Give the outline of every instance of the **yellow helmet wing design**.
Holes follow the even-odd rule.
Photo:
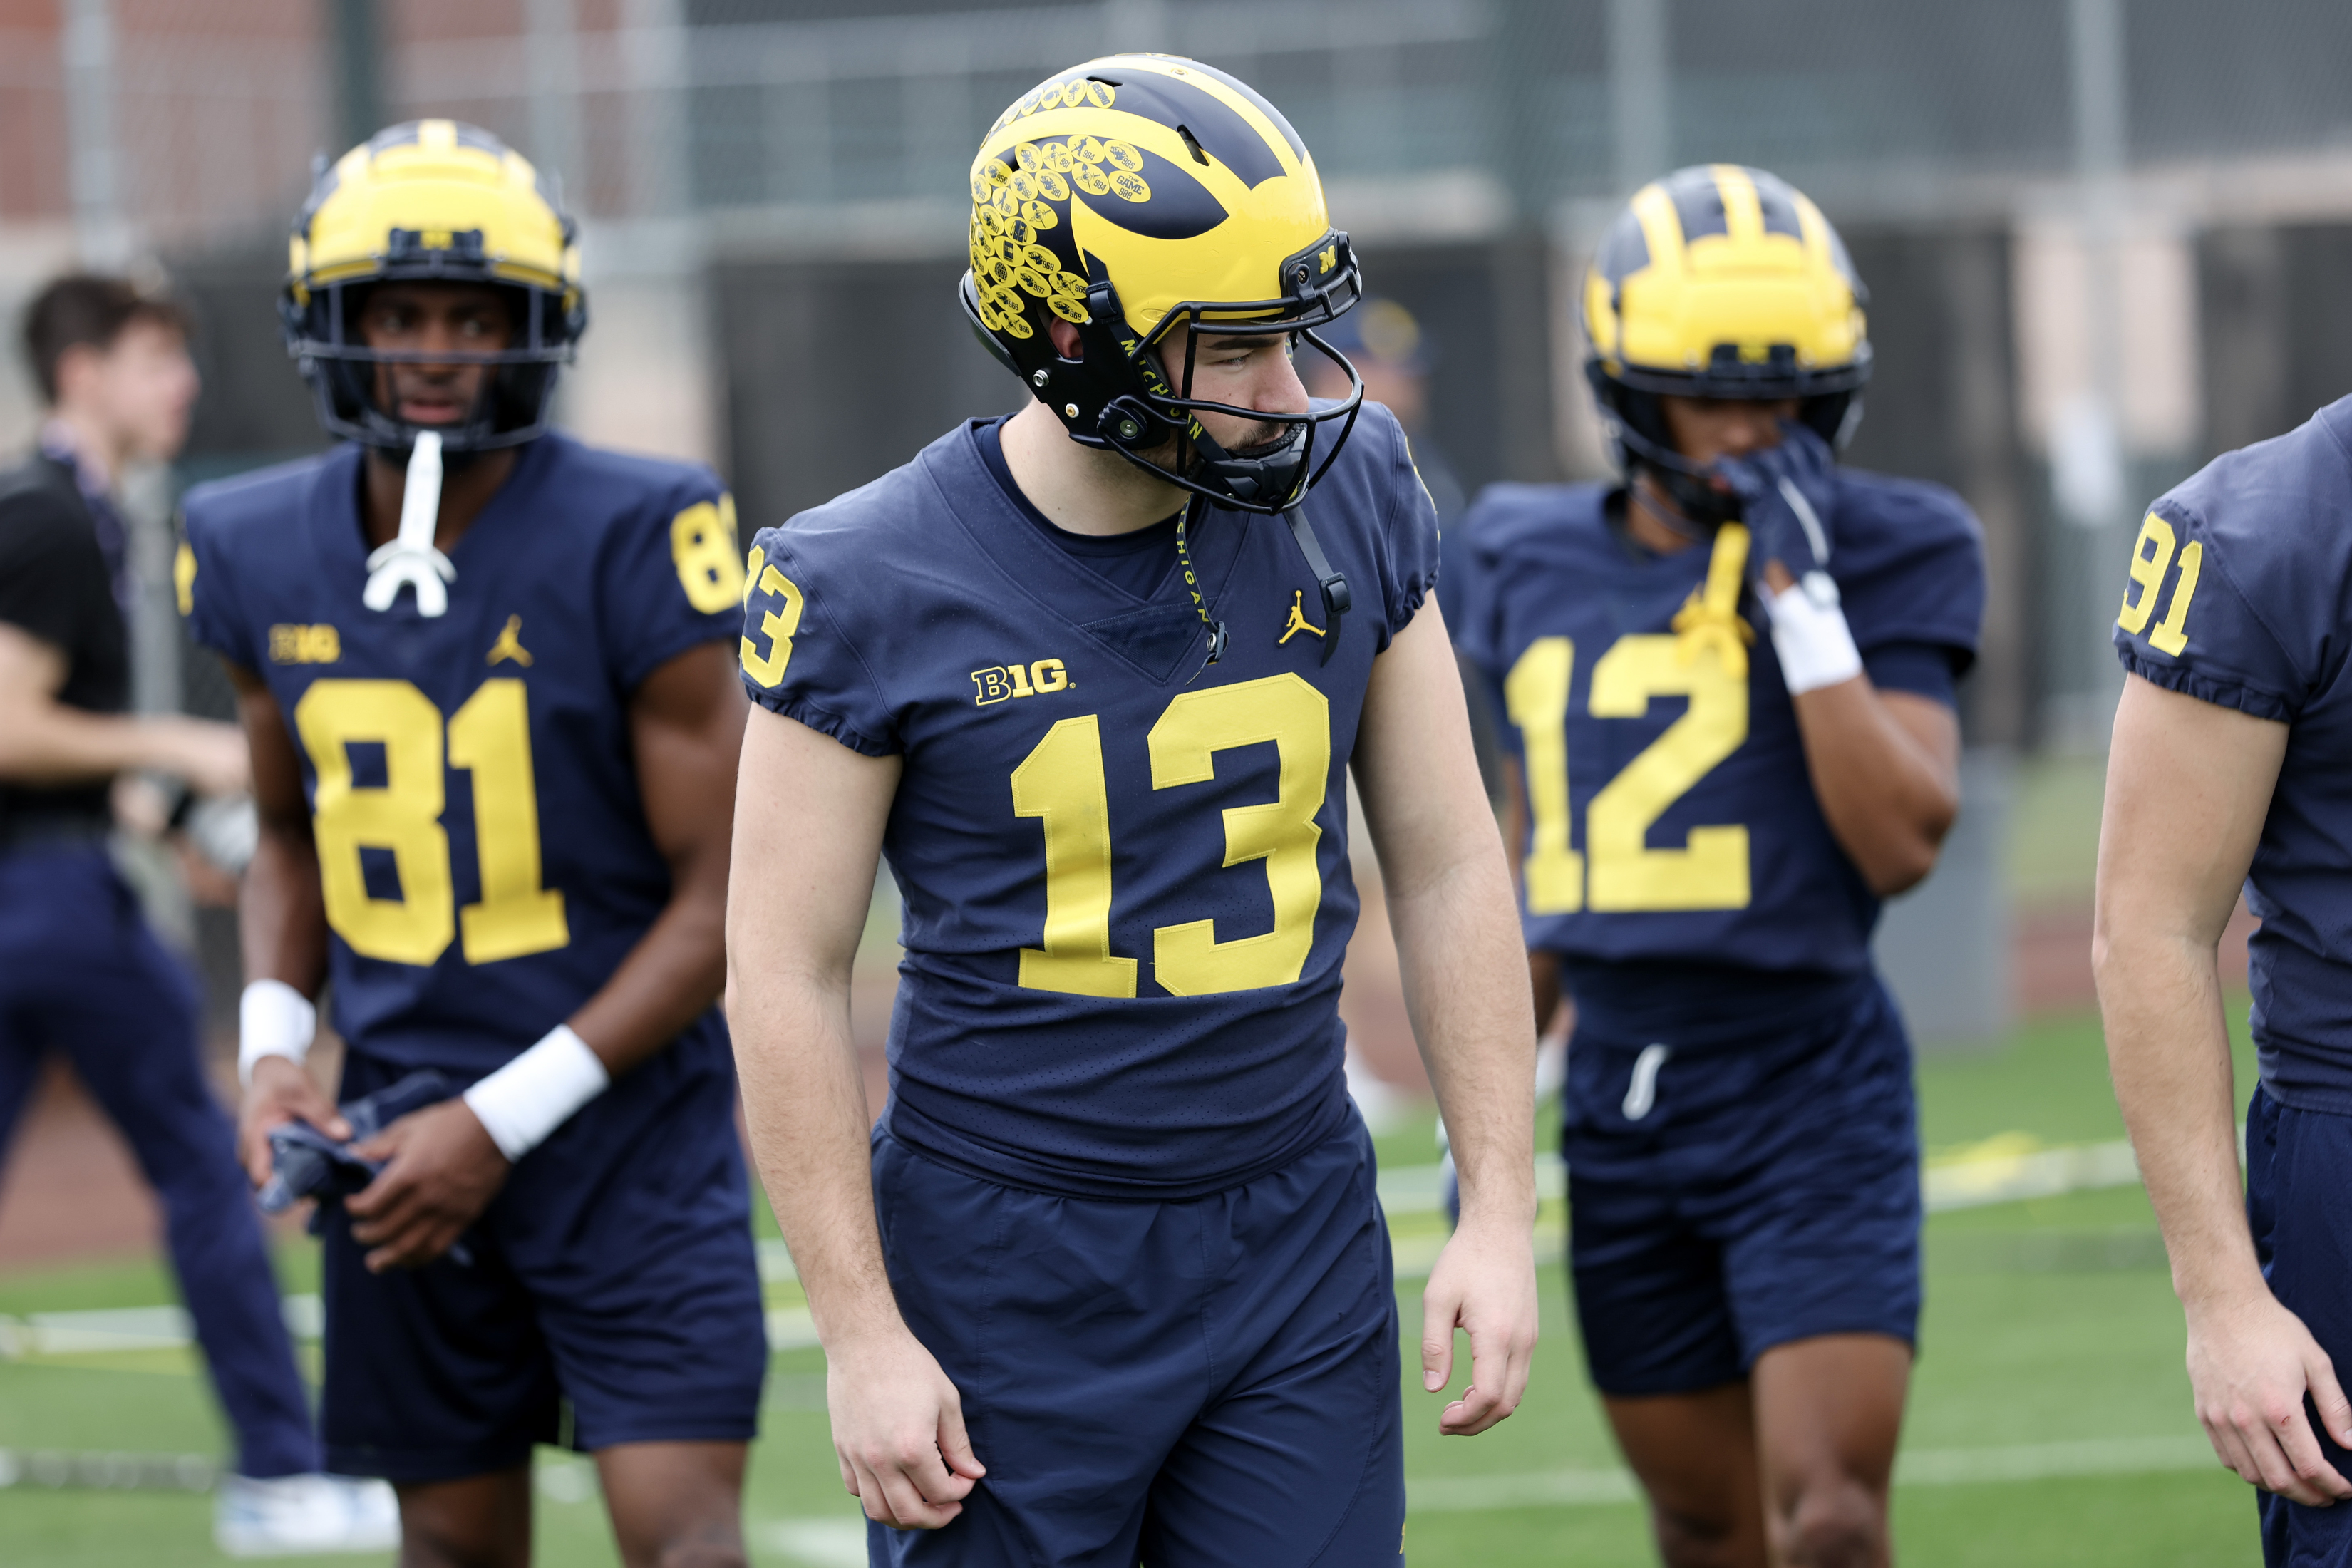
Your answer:
[[[1121,54],[1087,62],[1040,83],[1006,110],[986,134],[970,171],[971,269],[961,284],[961,302],[985,344],[1084,443],[1114,448],[1183,487],[1242,510],[1274,511],[1293,505],[1311,481],[1306,464],[1314,426],[1335,418],[1348,420],[1329,449],[1335,455],[1360,402],[1360,385],[1339,408],[1299,415],[1280,451],[1243,460],[1218,450],[1194,416],[1205,408],[1263,421],[1264,415],[1192,399],[1187,365],[1161,372],[1154,347],[1180,322],[1225,334],[1298,334],[1345,366],[1346,361],[1311,335],[1360,297],[1360,277],[1346,236],[1331,227],[1319,177],[1304,143],[1272,104],[1226,73],[1176,57]],[[1066,358],[1050,345],[1056,318],[1079,331],[1077,358]],[[1144,457],[1174,440],[1181,451],[1172,467]]]

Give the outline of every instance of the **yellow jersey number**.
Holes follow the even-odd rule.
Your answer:
[[[562,948],[570,941],[562,893],[543,888],[525,682],[517,679],[487,679],[446,722],[425,694],[405,680],[324,679],[313,682],[294,708],[295,727],[316,773],[313,826],[327,922],[356,953],[379,960],[421,966],[433,964],[457,936],[467,963],[479,964]],[[458,910],[455,905],[449,843],[441,821],[446,803],[445,765],[471,773],[481,899]],[[377,899],[367,889],[362,850],[389,852],[400,889],[397,898]],[[350,749],[358,743],[381,746],[385,775],[383,785],[355,785]]]
[[[1226,868],[1262,860],[1273,901],[1274,926],[1264,933],[1219,941],[1212,919],[1158,928],[1154,934],[1154,977],[1171,994],[1199,995],[1295,984],[1310,954],[1321,894],[1317,816],[1326,799],[1330,759],[1328,705],[1323,694],[1294,673],[1178,695],[1146,735],[1155,792],[1213,780],[1216,752],[1270,741],[1277,747],[1279,783],[1274,802],[1227,808],[1223,812]],[[1046,870],[1046,907],[1042,947],[1020,951],[1019,984],[1024,988],[1099,997],[1135,997],[1139,961],[1111,952],[1112,856],[1099,715],[1057,721],[1011,775],[1014,816],[1042,823]]]
[[[1744,742],[1748,726],[1748,684],[1727,673],[1711,647],[1685,658],[1681,638],[1668,634],[1621,637],[1594,665],[1587,707],[1595,718],[1641,718],[1654,697],[1686,696],[1688,710],[1593,796],[1587,810],[1584,856],[1572,849],[1566,721],[1575,657],[1568,637],[1539,637],[1524,651],[1504,681],[1507,714],[1521,733],[1532,834],[1524,868],[1528,909],[1535,914],[1741,909],[1751,900],[1748,829],[1738,825],[1694,826],[1682,847],[1650,847],[1647,833],[1659,817]]]
[[[2170,524],[2153,512],[2148,512],[2135,543],[2128,572],[2129,583],[2116,623],[2126,635],[2137,636],[2146,630],[2156,607],[2161,584],[2175,558],[2176,534]],[[2202,543],[2193,540],[2179,549],[2178,575],[2166,616],[2147,636],[2149,645],[2177,658],[2188,647],[2185,621],[2200,576]]]

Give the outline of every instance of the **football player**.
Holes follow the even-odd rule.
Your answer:
[[[296,1117],[336,1139],[350,1127],[302,1069],[320,984],[331,982],[346,1102],[432,1069],[460,1093],[400,1119],[356,1151],[383,1169],[324,1225],[324,1443],[331,1468],[391,1479],[401,1500],[404,1563],[524,1564],[530,1560],[531,1447],[561,1437],[594,1455],[625,1562],[741,1563],[739,1490],[766,1361],[728,1041],[719,1013],[731,772],[745,710],[730,665],[741,584],[730,500],[705,469],[594,450],[546,427],[551,391],[587,320],[571,221],[530,164],[480,130],[432,119],[387,129],[324,172],[296,226],[281,317],[337,447],[323,456],[190,493],[183,573],[196,636],[229,663],[252,755],[263,837],[242,889],[244,1152],[257,1183],[269,1171],[268,1132]]]
[[[756,538],[740,656],[755,710],[744,747],[730,921],[730,997],[754,1146],[829,1356],[829,1405],[842,1479],[867,1512],[872,1562],[990,1564],[1397,1563],[1404,1527],[1397,1311],[1370,1141],[1345,1092],[1338,995],[1358,902],[1348,868],[1349,768],[1381,856],[1414,1026],[1462,1161],[1464,1218],[1423,1293],[1423,1386],[1447,1387],[1457,1326],[1470,1335],[1471,1385],[1443,1405],[1444,1432],[1481,1432],[1517,1405],[1534,1340],[1531,1018],[1517,968],[1507,874],[1470,752],[1460,685],[1433,597],[1436,524],[1394,419],[1360,399],[1313,405],[1291,363],[1360,291],[1348,237],[1331,227],[1313,160],[1276,109],[1225,73],[1169,56],[1101,58],[1041,82],[995,121],[971,166],[971,268],[960,296],[982,341],[1034,396],[1016,416],[957,426],[895,472]],[[906,904],[888,1110],[871,1132],[848,1031],[849,968],[878,854],[886,855]]]
[[[2153,504],[2137,532],[2114,638],[2127,675],[2115,721],[2099,858],[2095,958],[2114,1082],[2166,1241],[2187,1324],[2187,1363],[2197,1412],[2221,1460],[2259,1489],[2263,1558],[2273,1568],[2352,1564],[2352,1414],[2338,1368],[2352,1350],[2352,1232],[2341,1196],[2352,1151],[2352,954],[2344,902],[2352,860],[2352,688],[2345,674],[2345,627],[2352,622],[2352,399],[2344,399],[2285,436],[2225,455]],[[2248,943],[2259,1076],[2245,1112],[2242,1190],[2229,1037],[2218,972],[2218,941],[2241,893],[2260,923]]]
[[[1508,722],[1511,816],[1539,1016],[1573,1002],[1562,1142],[1570,1179],[1570,1269],[1592,1381],[1649,1501],[1661,1552],[1669,1564],[1865,1563],[1887,1560],[1885,1501],[1920,1301],[1918,1161],[1907,1037],[1868,951],[1881,900],[1926,877],[1958,809],[1955,682],[1973,659],[1985,591],[1979,527],[1948,490],[1838,467],[1871,363],[1859,283],[1838,237],[1808,199],[1765,172],[1719,164],[1687,168],[1643,188],[1606,232],[1583,288],[1589,375],[1624,468],[1622,484],[1490,488],[1468,520],[1475,565],[1461,637]]]

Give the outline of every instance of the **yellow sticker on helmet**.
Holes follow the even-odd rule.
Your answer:
[[[1143,163],[1142,155],[1135,146],[1126,142],[1114,139],[1103,142],[1103,157],[1116,169],[1128,172],[1139,171]]]
[[[1009,182],[1012,171],[1000,160],[992,158],[983,166],[982,174],[992,187],[1003,187]]]
[[[1079,301],[1058,291],[1046,298],[1046,304],[1057,316],[1075,324],[1084,324],[1091,319],[1089,313]]]
[[[1053,201],[1067,201],[1071,191],[1063,174],[1048,169],[1039,171],[1034,177],[1043,198]]]
[[[1014,270],[1014,280],[1024,291],[1041,299],[1046,297],[1052,291],[1045,278],[1030,268],[1021,267]]]
[[[1058,222],[1057,215],[1053,207],[1041,201],[1034,200],[1020,204],[1019,210],[1021,218],[1040,231],[1053,228]]]
[[[1065,270],[1056,273],[1052,280],[1057,293],[1067,295],[1073,299],[1084,299],[1087,288],[1087,280],[1078,274]]]
[[[1110,178],[1109,183],[1112,191],[1122,199],[1129,202],[1139,203],[1150,201],[1150,193],[1148,184],[1138,174],[1122,171]]]
[[[975,204],[984,203],[988,200],[991,189],[990,184],[984,175],[975,173],[971,180],[971,191],[972,199]]]
[[[1042,163],[1042,155],[1036,143],[1024,142],[1015,147],[1014,153],[1019,168],[1025,171],[1035,171]]]
[[[1090,135],[1080,135],[1069,138],[1066,144],[1075,161],[1080,163],[1100,163],[1104,157],[1104,148],[1100,141]]]
[[[1115,89],[1112,84],[1088,79],[1085,85],[1085,95],[1087,101],[1097,108],[1106,109],[1112,107],[1115,100]]]
[[[984,296],[979,299],[977,313],[982,324],[992,331],[1003,330],[1003,318],[991,298]]]
[[[1020,170],[1012,174],[1008,188],[1017,199],[1024,201],[1036,198],[1038,192],[1036,177],[1025,170]]]
[[[1016,112],[1023,117],[1026,117],[1034,113],[1037,108],[1042,96],[1042,89],[1033,89],[1019,100]]]
[[[1051,251],[1042,247],[1031,245],[1021,248],[1018,254],[1018,260],[1045,277],[1051,278],[1059,270],[1059,262]]]
[[[1073,171],[1070,179],[1079,189],[1090,195],[1099,195],[1108,194],[1110,188],[1110,179],[1098,165],[1088,164]]]
[[[1026,339],[1034,335],[1034,331],[1023,315],[1008,313],[1003,317],[1003,329],[1007,334],[1018,339]]]
[[[1076,162],[1066,143],[1056,142],[1045,144],[1040,150],[1043,164],[1045,169],[1061,174],[1067,174]]]

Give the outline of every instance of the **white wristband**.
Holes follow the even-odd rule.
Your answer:
[[[316,1037],[317,1015],[315,1005],[289,984],[273,978],[250,982],[240,995],[238,1077],[242,1085],[249,1087],[255,1064],[264,1057],[280,1057],[301,1065]]]
[[[608,1088],[611,1079],[602,1061],[568,1025],[559,1025],[526,1051],[467,1090],[463,1098],[509,1162],[519,1161],[581,1108]]]
[[[1774,644],[1788,692],[1793,696],[1843,682],[1863,673],[1863,664],[1840,605],[1836,584],[1825,573],[1814,571],[1801,582],[1766,598]]]

